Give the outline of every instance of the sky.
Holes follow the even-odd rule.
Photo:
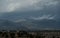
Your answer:
[[[29,19],[40,20],[40,21],[45,19],[59,19],[58,21],[60,20],[60,0],[0,0],[0,19],[8,19],[8,20],[11,20],[16,22],[19,22],[23,20],[23,21],[26,21],[26,19],[24,19],[28,17]],[[46,29],[48,29],[47,27]],[[24,18],[24,17],[26,17]],[[43,21],[44,22],[44,21]],[[58,23],[57,24],[58,24]],[[58,26],[59,27],[59,26]],[[40,28],[40,27],[39,28]]]
[[[59,3],[59,0],[0,0],[0,12],[7,12],[20,11],[25,11],[29,10],[27,11],[36,10],[34,11],[39,10],[43,10],[46,6],[48,9],[50,5],[50,7],[55,6]]]
[[[29,19],[31,17],[33,19],[34,18],[34,19],[53,19],[53,18],[55,19],[58,18],[59,19],[60,17],[59,16],[60,16],[60,11],[59,10],[60,10],[60,0],[0,0],[0,17],[2,17],[5,18],[6,15],[6,18],[9,18],[10,19],[10,18],[20,18],[20,15],[25,17],[25,16],[29,16],[30,15]],[[20,13],[25,13],[28,12],[29,14],[20,14]],[[33,17],[33,15],[39,16],[38,17]],[[9,14],[5,14],[5,13],[9,13]],[[15,15],[13,14],[16,13]],[[34,11],[32,12],[32,11]],[[26,15],[24,16],[24,15]],[[13,12],[14,12],[14,13]],[[19,13],[18,13],[19,12]],[[11,13],[11,14],[10,14]],[[31,14],[30,13],[31,13]],[[43,14],[43,15],[42,14]],[[42,16],[41,16],[42,15]]]

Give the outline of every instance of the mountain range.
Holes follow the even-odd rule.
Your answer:
[[[58,21],[51,19],[47,19],[49,20],[45,19],[41,20],[37,20],[29,19],[30,20],[16,22],[8,20],[2,19],[0,19],[0,29],[3,30],[54,30],[58,29],[56,30],[60,29],[60,21]]]

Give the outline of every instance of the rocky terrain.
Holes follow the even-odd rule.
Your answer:
[[[19,31],[13,30],[15,31],[9,30],[11,31],[6,31],[2,30],[4,31],[0,31],[0,38],[60,38],[60,30],[47,30],[35,31],[25,31],[21,30]]]

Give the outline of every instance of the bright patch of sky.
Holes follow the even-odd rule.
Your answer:
[[[53,5],[53,6],[57,4],[58,2],[59,1],[49,0],[0,0],[0,12],[10,12],[18,10],[18,11],[31,10],[41,10],[45,7],[43,6],[49,6]]]

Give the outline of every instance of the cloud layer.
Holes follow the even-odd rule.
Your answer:
[[[58,4],[58,1],[52,0],[0,0],[0,12],[6,12],[19,11],[23,11],[30,10],[28,11],[33,10],[40,10],[44,9],[44,7],[54,6]]]
[[[41,20],[48,19],[48,20],[56,18],[54,17],[56,16],[46,15],[42,15],[44,16],[36,17],[32,17],[31,19],[37,20]]]

